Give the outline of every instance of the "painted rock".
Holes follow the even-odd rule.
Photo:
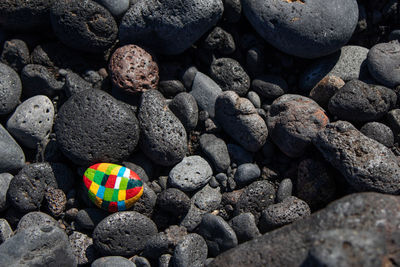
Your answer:
[[[108,163],[98,163],[90,167],[85,171],[83,179],[85,185],[88,190],[88,196],[95,204],[97,206],[110,212],[122,211],[130,208],[140,198],[143,193],[143,183],[137,174],[128,168],[119,165]]]

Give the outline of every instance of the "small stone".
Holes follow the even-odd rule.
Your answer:
[[[50,97],[54,96],[57,92],[62,90],[64,85],[64,81],[56,79],[56,74],[52,72],[46,67],[41,65],[35,64],[28,64],[22,69],[21,74],[21,79],[23,86],[24,90],[24,94],[28,96],[43,95],[50,96]]]
[[[85,234],[75,231],[70,235],[69,236],[69,241],[76,257],[78,265],[82,265],[89,264],[93,262],[97,256],[97,254],[93,245],[93,241],[90,237]]]
[[[219,27],[215,27],[208,35],[205,40],[204,43],[204,47],[207,49],[216,51],[224,55],[232,54],[236,49],[236,47],[233,36],[229,33],[223,29]]]
[[[176,246],[171,260],[173,262],[173,266],[178,267],[182,267],[191,266],[200,267],[204,266],[205,261],[207,257],[207,251],[208,253],[206,241],[199,234],[193,233],[185,236],[181,242]]]
[[[224,219],[218,216],[209,213],[204,215],[198,229],[198,233],[206,240],[208,248],[208,253],[212,256],[216,256],[221,253],[238,245],[237,237],[234,231]]]
[[[234,179],[237,184],[242,187],[249,184],[253,182],[259,178],[261,174],[261,171],[257,164],[247,163],[238,166],[237,170],[234,176]]]
[[[94,261],[91,265],[91,267],[116,267],[114,266],[123,267],[136,267],[136,265],[132,262],[125,258],[120,256],[109,256],[105,257],[99,258],[98,259]]]
[[[65,195],[63,191],[60,189],[49,188],[45,193],[44,195],[45,203],[45,207],[46,209],[52,216],[57,218],[57,217],[61,216],[64,211],[66,207],[67,200]]]
[[[133,94],[157,88],[159,79],[158,66],[152,55],[142,48],[135,45],[126,45],[116,49],[111,58],[109,64],[109,68],[111,75],[113,85],[123,92]]]
[[[327,75],[320,81],[314,87],[309,94],[309,97],[319,104],[322,108],[327,109],[330,98],[341,88],[345,85],[345,83],[341,78],[331,75]]]
[[[207,184],[213,173],[212,169],[206,160],[199,156],[189,156],[191,157],[186,157],[179,163],[173,167],[169,174],[168,179],[168,183],[173,187],[175,187],[185,192],[190,191],[194,191],[201,188],[206,184]]]
[[[254,107],[258,109],[259,108],[261,107],[261,100],[259,96],[256,92],[252,91],[249,91],[246,96],[247,100],[248,98],[254,106]]]
[[[185,92],[186,92],[186,89],[182,82],[178,80],[162,80],[159,82],[158,89],[165,97],[175,96],[180,93]]]
[[[79,93],[83,91],[93,89],[92,84],[88,82],[76,73],[70,71],[66,74],[65,79],[64,90],[67,96],[69,97],[77,93]]]
[[[182,92],[175,96],[171,102],[169,103],[169,107],[171,110],[180,121],[188,132],[196,127],[198,120],[198,108],[196,100],[190,93]]]
[[[220,86],[223,91],[228,91],[228,90],[236,92],[239,96],[245,96],[250,87],[250,78],[241,66],[240,63],[233,59],[229,58],[220,58],[213,61],[210,67],[210,75],[213,80]]]
[[[239,244],[240,243],[245,242],[253,239],[261,235],[257,227],[254,216],[252,213],[243,213],[239,215],[234,217],[230,222],[230,224],[232,228],[235,232],[237,236]]]
[[[207,185],[193,195],[192,199],[191,199],[194,206],[200,209],[205,212],[205,213],[214,211],[214,210],[218,209],[219,206],[221,202],[222,196],[220,192],[219,188],[211,188],[211,187]]]
[[[19,100],[22,92],[22,84],[19,76],[17,72],[16,72],[6,64],[0,63],[0,95],[2,96],[0,99],[0,115],[4,115],[8,114],[13,111],[15,107],[19,104]]]
[[[97,225],[97,224],[109,215],[106,211],[95,208],[88,208],[84,209],[78,211],[76,218],[76,222],[78,226],[85,230],[93,230]]]
[[[160,193],[157,198],[157,205],[160,209],[169,213],[174,217],[177,218],[181,217],[186,215],[190,207],[190,199],[185,193],[178,189],[174,188],[168,188]]]
[[[158,266],[161,267],[169,267],[171,262],[172,255],[170,254],[164,254],[160,256],[158,262]]]
[[[198,71],[196,67],[195,66],[191,66],[184,70],[181,76],[181,80],[186,89],[188,89],[192,88],[192,85],[195,77]]]
[[[200,145],[203,152],[212,163],[214,168],[218,172],[225,172],[230,165],[230,159],[227,147],[224,141],[212,134],[203,134],[200,138]]]
[[[151,267],[151,265],[149,261],[144,257],[138,256],[137,255],[133,256],[130,260],[137,266],[135,267]]]
[[[302,155],[318,132],[325,127],[329,120],[324,111],[318,104],[311,99],[299,95],[285,94],[274,101],[268,113],[268,117],[267,121],[268,127],[272,141],[277,145],[284,154],[290,157],[298,157]]]
[[[14,177],[14,176],[8,173],[0,173],[0,212],[1,212],[7,209],[9,205],[9,201],[7,199],[7,192],[11,181]]]
[[[6,219],[0,218],[0,245],[4,242],[9,238],[13,236],[13,231],[11,227],[7,221]]]
[[[258,115],[257,111],[249,100],[245,98],[240,98],[234,91],[225,91],[217,99],[215,106],[216,110],[216,118],[226,133],[228,134],[244,148],[249,151],[254,152],[258,151],[264,144],[268,135],[268,130],[264,120]]]
[[[54,107],[52,102],[47,96],[41,95],[37,95],[26,100],[19,105],[7,122],[7,129],[17,140],[28,148],[35,149],[49,134],[53,126],[54,112]]]
[[[16,233],[19,232],[23,231],[31,227],[40,226],[50,225],[52,226],[59,227],[59,223],[53,218],[47,214],[42,212],[37,211],[39,212],[30,212],[26,214],[22,217],[18,223],[16,230]]]
[[[281,202],[277,204],[273,204],[267,207],[262,213],[259,223],[260,232],[264,233],[273,229],[286,225],[310,215],[311,213],[310,209],[306,202],[303,201],[294,196],[290,196],[285,199]]]
[[[17,39],[11,39],[13,40],[6,41],[3,46],[3,49],[1,53],[0,60],[2,63],[6,64],[15,70],[15,71],[20,72],[24,66],[28,64],[30,60],[29,55],[29,50],[27,45],[23,40]]]
[[[291,180],[292,179],[287,178],[285,179],[283,179],[280,183],[277,191],[276,198],[277,203],[281,202],[288,197],[290,197],[292,194],[293,184]]]
[[[86,170],[83,177],[83,181],[88,191],[88,196],[95,205],[110,212],[123,211],[130,208],[140,198],[143,193],[143,183],[137,174],[131,170],[125,167],[119,165],[107,163],[99,163],[94,165],[93,165]]]
[[[392,88],[400,84],[400,45],[399,41],[393,41],[388,43],[380,43],[375,45],[370,49],[368,54],[367,61],[369,71],[374,78],[383,85]]]
[[[222,92],[222,90],[217,83],[214,82],[211,78],[200,72],[197,72],[194,78],[191,89],[190,93],[196,100],[198,105],[202,110],[207,112],[213,118],[215,115],[215,103],[217,98]]]
[[[253,90],[261,96],[270,99],[275,99],[280,96],[288,92],[288,87],[287,83],[284,79],[279,76],[271,75],[263,75],[255,78],[252,82],[251,86],[252,90]]]
[[[124,211],[115,213],[107,217],[96,226],[93,233],[93,240],[96,247],[103,255],[116,255],[129,256],[137,254],[143,250],[145,243],[149,238],[157,233],[157,228],[153,221],[147,217],[134,211]]]
[[[394,136],[392,130],[387,126],[381,123],[377,122],[370,122],[363,125],[360,130],[363,134],[372,139],[373,139],[390,148],[394,145]]]
[[[124,14],[128,9],[130,5],[130,1],[128,0],[120,0],[116,1],[110,0],[96,0],[99,4],[103,6],[114,16],[118,18],[119,17],[123,16]]]
[[[141,197],[135,203],[130,210],[132,210],[140,213],[148,217],[151,217],[153,213],[154,208],[156,204],[157,198],[157,196],[153,189],[148,186],[144,181],[143,186],[143,193]]]
[[[253,154],[247,151],[242,147],[238,145],[234,144],[227,144],[228,151],[232,162],[237,163],[235,164],[240,165],[246,163],[252,163],[253,161]]]
[[[191,232],[195,230],[196,228],[200,223],[202,219],[202,217],[206,212],[198,208],[193,204],[192,204],[188,212],[185,217],[184,217],[180,223],[180,225],[184,227],[189,231]]]

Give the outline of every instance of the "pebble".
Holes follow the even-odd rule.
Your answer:
[[[88,191],[88,196],[95,205],[110,212],[114,212],[126,210],[133,206],[136,201],[140,198],[143,193],[143,183],[138,175],[128,168],[119,165],[106,163],[99,163],[89,167],[85,172],[83,177],[83,181]]]
[[[80,209],[77,214],[76,217],[76,223],[81,229],[86,230],[93,230],[97,225],[100,222],[109,215],[106,211],[95,208],[86,208],[84,209]]]
[[[59,224],[54,218],[47,214],[39,211],[34,211],[36,212],[30,212],[24,215],[19,221],[16,229],[16,233],[27,230],[31,227],[38,227],[42,226],[49,225],[56,227],[59,227]]]
[[[189,231],[191,232],[195,230],[198,225],[199,225],[201,221],[203,216],[206,212],[198,208],[194,205],[192,204],[188,212],[185,217],[184,217],[180,223],[180,225],[184,227]]]
[[[178,189],[174,188],[168,188],[157,195],[157,206],[162,210],[171,214],[172,217],[179,218],[185,216],[189,210],[191,205],[189,197],[185,193]]]
[[[17,233],[6,241],[0,246],[0,266],[14,266],[21,265],[21,261],[25,266],[48,266],[52,265],[57,266],[73,267],[77,265],[75,256],[68,240],[68,238],[64,231],[57,227],[49,225],[45,225],[43,226],[35,226]]]
[[[224,172],[227,170],[231,163],[228,151],[227,146],[223,139],[219,138],[212,134],[202,134],[200,137],[200,147],[203,152],[211,162],[216,172]]]
[[[198,228],[197,232],[206,240],[208,248],[208,255],[215,256],[221,253],[238,245],[238,240],[236,234],[229,224],[222,218],[218,216],[209,213],[204,215]]]
[[[141,131],[141,139],[140,146],[145,155],[159,165],[168,166],[174,165],[183,159],[187,150],[187,135],[184,127],[177,117],[172,113],[161,93],[155,90],[150,90],[143,93],[140,100],[140,106],[138,115]]]
[[[317,1],[305,4],[303,1],[279,1],[266,4],[264,1],[256,0],[247,0],[242,2],[244,14],[257,32],[268,42],[273,46],[285,53],[299,57],[308,58],[315,58],[330,54],[338,49],[349,41],[355,29],[358,19],[358,7],[356,1],[336,0],[328,3]],[[323,20],[319,19],[322,17],[326,18]]]
[[[331,75],[327,75],[320,81],[316,84],[314,88],[310,91],[309,96],[312,99],[319,104],[322,108],[327,109],[328,107],[329,101],[332,96],[341,88],[345,85],[345,82],[340,78],[336,76]]]
[[[14,235],[13,231],[11,227],[7,221],[6,219],[0,218],[0,245],[8,239]]]
[[[115,213],[107,217],[97,225],[93,232],[93,238],[94,244],[98,251],[103,255],[110,255],[131,256],[140,253],[143,249],[145,245],[145,241],[157,233],[157,228],[153,221],[147,217],[135,211],[124,211]]]
[[[228,55],[233,53],[236,49],[236,47],[234,39],[232,35],[220,27],[217,26],[209,33],[204,41],[204,47],[207,49],[211,50],[216,51],[223,55]]]
[[[24,66],[28,64],[30,60],[29,55],[29,50],[27,45],[23,40],[17,39],[12,39],[5,42],[4,41],[3,49],[1,53],[0,60],[2,63],[6,64],[12,68],[17,72],[20,72]]]
[[[113,16],[118,18],[119,17],[123,16],[128,9],[130,5],[130,1],[128,0],[120,0],[116,1],[108,0],[96,0],[97,4],[98,3],[107,9]]]
[[[260,232],[264,233],[271,230],[291,223],[295,221],[306,217],[310,215],[311,213],[310,209],[307,203],[300,199],[294,196],[290,196],[283,200],[282,202],[268,206],[262,213],[260,219],[259,224]]]
[[[371,75],[380,83],[385,86],[392,88],[400,84],[400,45],[399,41],[392,41],[387,43],[380,43],[373,46],[369,51],[367,59],[368,68]]]
[[[257,93],[253,91],[249,91],[246,96],[247,100],[248,98],[254,106],[255,108],[259,109],[261,106],[261,100],[258,94]]]
[[[210,77],[220,86],[223,91],[228,91],[228,90],[236,92],[239,96],[245,96],[250,87],[250,79],[240,63],[233,59],[229,58],[220,58],[215,60],[211,63],[210,70]]]
[[[156,193],[144,182],[143,185],[143,194],[139,199],[133,206],[131,210],[138,212],[146,216],[151,217],[153,213],[155,205],[156,205],[157,197]]]
[[[235,164],[240,165],[246,163],[252,163],[253,161],[253,154],[247,151],[242,147],[238,145],[234,144],[227,144],[227,148],[232,162],[237,163]]]
[[[83,265],[92,263],[96,258],[98,253],[95,250],[93,244],[93,239],[86,235],[86,234],[75,231],[68,237],[68,238],[78,264],[79,265]]]
[[[87,90],[70,97],[61,107],[58,112],[58,116],[54,126],[57,137],[57,141],[61,150],[70,160],[79,165],[89,165],[100,162],[116,162],[122,160],[132,153],[135,148],[139,138],[139,125],[134,113],[124,105],[103,91],[97,90]]]
[[[92,84],[88,82],[76,73],[70,71],[66,74],[65,78],[65,82],[63,88],[67,96],[68,97],[69,97],[77,93],[79,93],[83,91],[93,89]]]
[[[22,90],[22,84],[19,76],[17,72],[16,72],[6,64],[0,63],[0,95],[2,96],[0,99],[0,115],[4,115],[8,114],[13,111],[15,107],[19,104],[19,100],[21,96]]]
[[[64,82],[61,80],[57,80],[55,73],[51,72],[48,68],[42,65],[34,64],[28,64],[22,69],[21,74],[21,79],[23,86],[24,90],[24,94],[29,96],[42,95],[46,95],[51,97],[55,95],[58,91],[62,90],[64,86]]]
[[[200,190],[194,194],[191,200],[194,206],[200,209],[205,212],[205,213],[214,211],[214,210],[218,209],[219,206],[221,202],[222,196],[219,188],[213,188],[208,185],[206,185]]]
[[[275,191],[274,187],[270,182],[266,180],[256,181],[247,186],[241,194],[237,201],[235,209],[235,216],[240,214],[249,212],[253,214],[257,223],[262,211],[270,205],[274,203],[275,199]]]
[[[177,80],[162,80],[159,82],[158,89],[163,95],[167,97],[171,96],[175,96],[180,93],[185,92],[186,90],[185,86],[183,85],[181,81]]]
[[[213,173],[212,169],[206,160],[201,157],[196,155],[197,156],[192,156],[186,157],[179,163],[172,168],[169,174],[168,178],[168,182],[170,186],[177,188],[183,191],[188,192],[194,191],[201,188],[208,183]]]
[[[277,99],[273,102],[268,113],[267,123],[270,133],[271,139],[280,149],[284,154],[290,157],[298,157],[302,155],[310,144],[315,135],[329,123],[329,118],[326,116],[324,111],[316,102],[309,98],[298,95],[290,94],[285,94]]]
[[[192,0],[159,2],[154,0],[150,2],[146,0],[139,0],[127,11],[122,20],[119,29],[119,38],[122,43],[136,43],[145,46],[162,54],[173,55],[181,53],[187,49],[205,33],[215,25],[222,16],[223,10],[223,5],[221,0],[210,0],[202,1]]]
[[[348,122],[342,121],[338,121],[327,125],[323,131],[319,132],[313,142],[323,155],[325,159],[341,172],[349,184],[359,191],[372,191],[393,194],[398,194],[400,189],[399,178],[400,169],[397,158],[387,147],[376,141],[365,136],[352,125]]]
[[[257,164],[247,163],[238,166],[234,176],[234,179],[237,185],[241,187],[245,186],[253,182],[259,178],[261,174],[261,171]]]
[[[252,213],[243,213],[239,215],[234,217],[230,222],[230,224],[232,228],[235,232],[239,243],[242,243],[253,239],[261,235],[258,228],[257,227],[254,216]]]
[[[136,265],[132,262],[125,258],[120,256],[109,256],[105,257],[99,258],[98,259],[94,261],[91,265],[91,267],[113,267],[117,266],[122,267],[136,267]]]
[[[367,48],[359,46],[343,46],[340,51],[328,57],[318,60],[309,67],[301,76],[299,83],[300,88],[305,91],[310,90],[327,75],[336,76],[346,82],[355,79],[359,79],[363,81],[367,81],[371,78],[368,70],[367,57],[369,51]]]
[[[110,72],[113,85],[121,91],[125,93],[133,94],[146,91],[152,89],[157,89],[159,78],[159,72],[158,65],[155,61],[153,56],[141,47],[132,44],[120,47],[113,52],[108,67]]]
[[[99,53],[104,51],[110,47],[116,40],[118,31],[117,24],[109,11],[99,4],[90,0],[85,1],[75,0],[63,0],[54,5],[53,5],[50,11],[50,17],[51,23],[54,33],[63,44],[76,50],[92,53]]]
[[[198,69],[194,66],[189,66],[183,71],[182,72],[180,77],[183,84],[186,89],[188,89],[192,88],[192,85],[195,77],[198,72]]]
[[[241,145],[242,147],[251,152],[257,152],[264,144],[268,135],[268,130],[264,120],[259,116],[256,109],[248,99],[239,97],[239,95],[232,91],[223,92],[217,99],[215,104],[216,114],[216,119],[221,125],[225,132]]]
[[[198,108],[196,100],[191,94],[184,92],[180,92],[182,93],[177,94],[169,104],[169,108],[180,121],[188,132],[192,130],[197,126],[198,120]]]
[[[396,40],[400,42],[400,29],[396,29],[398,30],[393,30],[389,35],[388,39],[390,40],[388,41],[392,41]]]
[[[394,136],[392,130],[387,126],[382,123],[376,122],[371,122],[364,124],[359,131],[368,137],[377,141],[386,146],[390,148],[394,145]]]
[[[177,267],[181,267],[192,266],[200,267],[204,266],[207,256],[208,251],[206,242],[203,237],[195,233],[193,233],[185,236],[181,242],[176,246],[171,260],[173,262],[173,266]]]
[[[262,75],[257,77],[253,80],[251,84],[251,88],[262,97],[273,100],[282,95],[288,92],[288,87],[287,83],[282,77],[274,75]]]
[[[47,189],[44,195],[45,204],[44,205],[46,211],[52,216],[56,218],[60,217],[64,212],[66,208],[67,200],[66,196],[62,190],[60,189],[48,188],[50,189]]]
[[[171,262],[172,255],[170,254],[164,254],[159,257],[158,266],[161,267],[170,267],[168,266],[172,265]]]
[[[288,197],[292,196],[293,184],[291,179],[287,178],[284,178],[279,184],[279,186],[276,195],[276,202],[279,203],[281,202]]]
[[[191,88],[190,94],[196,99],[198,105],[202,110],[207,112],[213,118],[215,115],[215,103],[218,96],[222,94],[222,90],[217,83],[212,80],[211,78],[200,72],[196,72],[193,81]]]
[[[330,100],[328,106],[329,111],[340,119],[357,122],[364,122],[378,120],[384,116],[396,104],[397,98],[396,93],[392,90],[383,86],[369,85],[359,80],[353,80],[346,83]]]
[[[26,100],[19,105],[7,122],[7,129],[20,143],[29,148],[34,149],[48,137],[52,129],[55,113],[53,104],[47,96],[41,95],[37,95]]]
[[[151,265],[149,261],[144,257],[141,257],[136,255],[134,256],[130,259],[136,266],[137,267],[151,267]]]
[[[7,192],[11,181],[14,177],[14,176],[8,173],[0,173],[0,212],[1,212],[7,209],[9,205],[9,200],[7,200]]]

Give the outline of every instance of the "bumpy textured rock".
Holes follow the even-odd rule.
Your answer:
[[[227,55],[233,53],[236,49],[236,47],[234,39],[232,35],[223,29],[219,27],[215,27],[208,35],[205,40],[204,43],[204,47],[207,49],[219,52],[223,55]]]
[[[9,202],[7,199],[7,192],[11,181],[14,177],[14,176],[8,173],[0,173],[0,212],[4,211],[9,206]]]
[[[217,173],[226,171],[230,165],[230,159],[228,151],[227,146],[223,139],[221,139],[212,134],[203,134],[200,138],[200,145],[202,150],[206,155],[209,160],[213,163],[213,166]]]
[[[90,264],[94,261],[97,255],[97,254],[94,247],[92,238],[91,238],[85,234],[75,231],[69,236],[69,241],[72,248],[74,252],[74,254],[77,260],[78,265]]]
[[[159,79],[158,70],[158,65],[154,60],[152,55],[142,48],[135,45],[126,45],[116,49],[111,58],[109,64],[113,85],[120,90],[124,92],[133,94],[134,93],[143,92],[150,89],[157,89]]]
[[[315,137],[318,132],[325,127],[329,120],[324,111],[318,104],[311,99],[299,95],[287,94],[275,100],[271,106],[268,115],[267,122],[272,140],[280,149],[283,152],[290,157],[298,157],[302,155],[306,149],[311,143],[312,138]]]
[[[84,1],[76,0],[63,0],[52,6],[50,13],[51,23],[55,34],[65,45],[78,50],[91,53],[102,52],[111,46],[117,37],[118,28],[114,19],[110,13],[102,6],[91,0]]]
[[[250,87],[250,79],[249,77],[240,64],[240,63],[233,59],[229,58],[220,58],[213,61],[210,67],[210,75],[213,80],[220,86],[223,91],[228,91],[228,90],[236,92],[238,95],[243,96],[246,94]]]
[[[399,222],[398,211],[398,206],[400,202],[398,197],[385,195],[376,193],[362,193],[347,196],[331,204],[326,208],[304,219],[266,234],[261,237],[241,245],[236,248],[222,254],[217,257],[210,266],[214,267],[237,266],[297,266],[305,260],[309,250],[312,246],[312,240],[308,236],[326,230],[330,230],[343,228],[352,229],[359,231],[378,232],[387,237],[386,242],[388,246],[389,254],[397,250],[398,245],[392,243],[391,237],[397,230],[397,226]]]
[[[30,212],[26,214],[22,217],[18,223],[16,231],[16,233],[23,231],[31,227],[38,227],[42,226],[49,225],[56,227],[60,226],[59,225],[57,221],[54,218],[47,214],[39,211],[37,212]]]
[[[278,49],[284,52],[295,56],[307,58],[314,58],[323,56],[331,53],[339,49],[350,39],[356,26],[358,18],[358,7],[356,1],[339,0],[327,2],[319,1],[307,2],[300,0],[274,1],[246,0],[242,2],[244,13],[257,32],[268,42]],[[323,16],[324,20],[320,19]]]
[[[352,125],[348,122],[342,121],[328,124],[325,130],[321,131],[313,141],[314,145],[320,150],[326,160],[339,170],[346,179],[356,190],[363,191],[374,191],[392,194],[398,194],[400,191],[400,168],[398,160],[391,150],[380,143],[367,137],[360,132]]]
[[[13,231],[11,227],[7,221],[7,220],[0,218],[0,245],[9,238],[13,235]]]
[[[23,265],[30,266],[58,266],[73,267],[77,265],[76,260],[68,240],[68,238],[64,231],[57,227],[47,225],[33,227],[20,232],[7,240],[0,247],[0,266],[19,266],[23,261]]]
[[[255,222],[255,218],[253,214],[251,213],[243,213],[231,219],[230,224],[231,226],[235,232],[240,243],[247,241],[248,241],[261,235],[260,234],[260,233]]]
[[[0,97],[1,95],[0,102],[0,115],[4,115],[9,113],[18,105],[19,101],[22,91],[22,84],[20,79],[17,73],[11,68],[5,64],[0,63]]]
[[[211,167],[206,160],[201,157],[196,155],[194,156],[186,157],[171,170],[168,177],[168,183],[173,187],[175,187],[183,191],[193,191],[203,187],[210,179],[213,173]]]
[[[198,120],[198,106],[195,98],[191,94],[183,92],[175,96],[171,102],[169,103],[169,107],[173,113],[177,116],[187,131],[189,131],[195,128],[197,124]]]
[[[93,237],[94,244],[101,254],[106,255],[113,255],[132,256],[142,251],[145,245],[146,240],[157,233],[156,225],[147,217],[134,211],[126,211],[115,213],[107,217],[98,224],[94,230]]]
[[[173,216],[178,217],[186,215],[190,207],[190,199],[185,193],[178,189],[174,188],[167,188],[167,189],[158,194],[157,201],[157,205],[159,208],[172,214]]]
[[[314,88],[310,91],[309,96],[312,99],[325,109],[327,109],[330,98],[341,88],[345,85],[345,82],[340,78],[336,76],[330,75],[326,75],[321,81],[316,84]]]
[[[138,113],[141,131],[141,140],[140,145],[142,150],[146,155],[148,157],[156,163],[165,166],[171,166],[182,160],[187,150],[187,137],[185,129],[177,117],[170,111],[164,98],[161,93],[155,90],[151,90],[143,93],[140,102],[139,115]]]
[[[262,96],[269,99],[274,99],[284,94],[288,91],[288,86],[285,80],[279,76],[269,75],[264,75],[257,77],[253,80],[251,85],[253,90]]]
[[[204,266],[205,261],[207,257],[207,245],[204,239],[199,235],[194,233],[185,236],[181,242],[175,247],[174,253],[172,258],[173,266],[179,267],[194,266],[199,267]]]
[[[53,104],[49,98],[43,95],[38,95],[28,99],[19,105],[7,122],[7,129],[18,141],[27,147],[33,149],[47,137],[52,129],[54,116],[54,108]]]
[[[369,85],[359,80],[352,80],[344,85],[330,100],[328,107],[329,111],[340,119],[361,122],[377,120],[381,118],[395,105],[397,98],[396,93],[388,88],[380,86]]]
[[[47,210],[49,214],[56,218],[60,217],[63,213],[66,208],[67,200],[65,193],[60,189],[48,188],[45,193],[44,196],[45,204],[44,202],[45,210]]]
[[[43,94],[49,96],[55,96],[56,92],[62,90],[65,83],[56,79],[55,73],[50,71],[47,67],[41,65],[35,64],[27,64],[22,70],[21,75],[21,79],[24,89],[24,94],[30,96],[38,95]]]
[[[0,172],[4,172],[21,169],[25,164],[25,156],[23,151],[21,148],[4,127],[0,124]]]
[[[2,1],[0,4],[0,23],[5,29],[14,30],[30,30],[34,28],[37,29],[44,25],[48,24],[49,9],[53,4],[55,0],[35,0],[31,1],[17,0],[11,0],[9,1]]]
[[[15,71],[20,72],[23,67],[27,64],[28,64],[30,60],[29,55],[29,50],[27,45],[23,40],[17,39],[13,39],[5,42],[4,43],[3,49],[1,53],[0,60],[2,63],[6,64],[15,70]]]
[[[139,0],[127,11],[122,20],[119,30],[119,36],[122,43],[136,43],[150,48],[162,54],[179,54],[188,48],[216,23],[221,18],[223,10],[223,5],[221,0],[209,0],[205,1],[193,0],[187,0],[181,1],[175,0],[169,1],[143,0]]]
[[[390,87],[394,87],[400,84],[400,45],[399,41],[394,41],[387,43],[383,43],[377,44],[370,49],[367,60],[369,70],[371,74],[377,81],[386,86]]]
[[[258,114],[252,103],[247,98],[240,98],[234,91],[226,91],[217,98],[215,106],[216,112],[216,118],[223,128],[226,133],[228,134],[244,148],[249,151],[254,152],[258,151],[264,144],[268,135],[268,130],[264,120]]]
[[[369,122],[362,126],[360,130],[363,134],[370,138],[375,140],[388,147],[392,147],[394,143],[394,136],[392,130],[387,126],[381,123],[377,122]]]
[[[97,90],[87,90],[70,97],[68,101],[63,104],[59,111],[55,124],[55,130],[57,137],[57,141],[62,152],[75,163],[79,165],[89,165],[93,163],[104,162],[114,162],[122,160],[133,152],[139,139],[139,125],[134,113],[124,105],[103,91]]]
[[[70,96],[83,91],[93,89],[92,84],[85,80],[80,76],[77,74],[73,72],[68,72],[65,77],[65,83],[63,88],[67,96],[70,97]]]

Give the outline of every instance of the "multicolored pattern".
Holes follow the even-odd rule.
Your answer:
[[[119,165],[107,163],[100,163],[93,165],[86,170],[83,177],[84,183],[88,191],[88,196],[97,206],[110,212],[122,211],[128,209],[140,198],[143,193],[143,185],[141,180],[137,174],[131,170],[125,167]]]

